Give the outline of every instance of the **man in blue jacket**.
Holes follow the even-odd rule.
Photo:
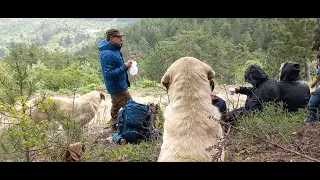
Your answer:
[[[119,30],[115,29],[109,29],[106,33],[107,38],[101,41],[98,47],[100,54],[100,59],[104,81],[107,91],[111,96],[111,104],[112,102],[111,111],[110,130],[115,131],[117,130],[117,121],[118,113],[121,107],[124,107],[131,98],[131,96],[128,91],[128,87],[130,87],[130,83],[128,78],[127,70],[132,66],[132,61],[124,62],[122,54],[120,51],[123,42],[122,39],[123,34],[120,34]]]

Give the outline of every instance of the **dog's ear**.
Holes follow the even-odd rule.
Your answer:
[[[100,98],[104,100],[105,100],[105,95],[101,93],[100,94]]]
[[[208,73],[208,80],[213,80],[211,79],[215,78],[215,70],[214,72],[211,68]]]
[[[166,87],[167,90],[169,90],[169,86],[170,80],[169,72],[167,71],[163,76],[161,80],[162,85]]]
[[[204,63],[203,65],[204,65],[205,72],[207,72],[208,80],[211,80],[215,78],[215,71],[213,71],[211,67],[208,65]]]

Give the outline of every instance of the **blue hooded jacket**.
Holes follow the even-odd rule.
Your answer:
[[[104,81],[107,91],[109,94],[113,94],[125,91],[130,87],[130,83],[129,83],[127,71],[128,69],[124,62],[122,55],[121,51],[120,53],[121,46],[120,46],[113,44],[105,39],[99,43],[99,44],[98,48],[100,52],[100,59]]]

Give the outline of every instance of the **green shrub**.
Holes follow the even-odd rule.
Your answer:
[[[264,107],[263,111],[239,119],[238,126],[245,129],[246,131],[256,135],[262,137],[266,138],[271,137],[281,140],[289,140],[292,132],[303,123],[304,119],[306,115],[306,109],[301,109],[296,112],[287,112],[283,107],[283,103],[275,103],[266,103]],[[241,131],[236,134],[240,139],[247,136],[247,134]]]
[[[255,64],[260,66],[263,70],[264,67],[263,62],[262,64],[259,60],[255,59],[256,60],[250,60],[246,61],[246,63],[238,68],[236,72],[236,75],[238,82],[244,82],[245,79],[244,78],[246,69],[251,65]]]
[[[71,92],[71,91],[65,88],[61,88],[63,89],[59,89],[57,92],[61,94],[70,94]]]
[[[143,83],[143,87],[154,87],[158,84],[154,81],[148,80],[144,80]]]
[[[30,81],[36,82],[35,85],[37,89],[43,89],[45,86],[43,82],[43,78],[48,70],[48,69],[40,60],[36,62],[38,63],[37,64],[33,64],[29,66],[28,67],[28,72]]]
[[[84,92],[88,92],[89,90],[93,90],[93,88],[96,84],[100,84],[102,83],[97,74],[91,74],[82,70],[84,69],[79,65],[75,63],[70,67],[66,69],[61,70],[57,70],[51,69],[46,71],[46,72],[42,79],[43,80],[43,84],[46,89],[52,90],[56,92],[60,89],[64,89],[73,90],[81,88],[86,88],[81,90]]]

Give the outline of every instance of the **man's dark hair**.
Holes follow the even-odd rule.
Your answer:
[[[110,29],[106,31],[107,40],[109,41],[111,36],[123,36],[123,34],[120,34],[120,31],[116,29]]]

